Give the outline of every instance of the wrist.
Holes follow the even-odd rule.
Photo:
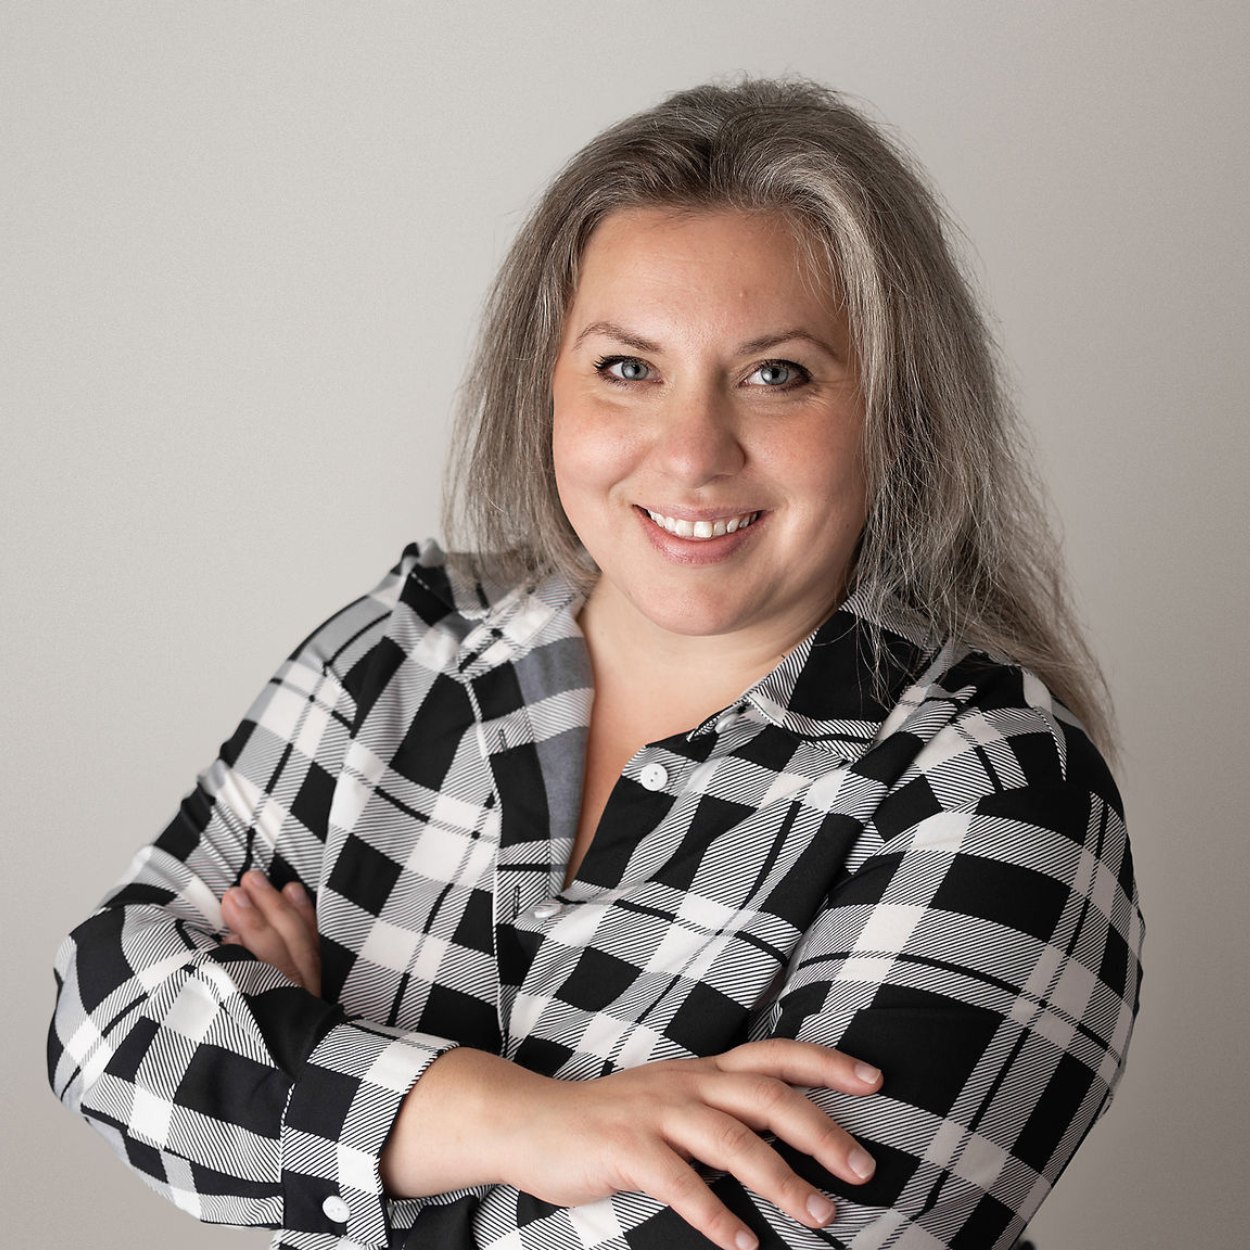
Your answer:
[[[516,1130],[526,1117],[523,1100],[542,1095],[540,1086],[559,1084],[488,1052],[461,1046],[448,1051],[433,1062],[405,1097],[379,1160],[384,1189],[393,1197],[420,1197],[486,1184],[512,1183],[517,1150]]]

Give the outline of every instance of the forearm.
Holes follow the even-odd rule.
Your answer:
[[[415,1198],[481,1185],[508,1183],[507,1153],[513,1131],[525,1114],[521,1104],[528,1098],[541,1098],[559,1083],[488,1052],[459,1046],[436,1059],[405,1097],[380,1159],[381,1176],[387,1193],[394,1197]]]

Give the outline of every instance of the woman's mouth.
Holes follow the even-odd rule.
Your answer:
[[[656,526],[677,537],[698,541],[707,540],[734,533],[751,525],[760,515],[759,511],[725,515],[717,518],[693,520],[665,515],[650,509],[644,509],[651,520]]]

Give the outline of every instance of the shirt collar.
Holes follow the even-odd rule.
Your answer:
[[[753,709],[754,716],[852,762],[868,749],[906,688],[917,680],[939,648],[927,633],[922,619],[896,602],[888,602],[883,610],[874,610],[864,592],[856,590],[822,624],[783,657],[776,667],[746,690],[734,706]],[[490,648],[495,656],[517,656],[553,625],[561,635],[577,631],[574,618],[586,597],[557,572],[537,581],[511,586],[477,578],[456,561],[445,562],[441,549],[432,541],[422,545],[422,560],[411,571],[431,593],[464,618],[479,625],[505,648]],[[714,731],[723,713],[718,711],[690,732],[690,739]]]
[[[939,648],[927,636],[923,621],[896,603],[888,603],[884,612],[873,611],[864,592],[855,592],[811,634],[785,655],[779,664],[745,692],[742,701],[764,720],[845,760],[858,759],[876,739],[884,721]]]
[[[410,568],[410,575],[445,606],[474,626],[468,637],[476,637],[484,630],[518,651],[528,646],[539,632],[556,616],[575,617],[586,597],[557,572],[538,580],[519,583],[494,580],[473,568],[468,561],[447,557],[436,541],[430,539],[420,544],[418,561]]]

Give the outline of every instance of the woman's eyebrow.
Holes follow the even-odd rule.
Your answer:
[[[739,350],[744,354],[751,354],[766,351],[787,341],[798,340],[807,342],[828,354],[837,357],[838,353],[833,345],[804,329],[796,327],[773,334],[765,335],[742,344]]]
[[[657,353],[663,349],[658,344],[631,333],[614,322],[601,320],[590,323],[580,332],[574,343],[574,347],[579,346],[583,340],[594,334],[602,334],[615,339],[625,345],[642,352]]]
[[[616,323],[604,320],[589,323],[578,335],[573,346],[578,347],[587,337],[596,334],[603,334],[637,351],[651,353],[662,352],[662,347],[658,344],[633,333]],[[805,341],[833,356],[838,356],[835,348],[807,330],[800,328],[793,328],[776,333],[765,335],[742,343],[738,349],[740,354],[752,354],[768,350],[782,343],[794,340]]]

